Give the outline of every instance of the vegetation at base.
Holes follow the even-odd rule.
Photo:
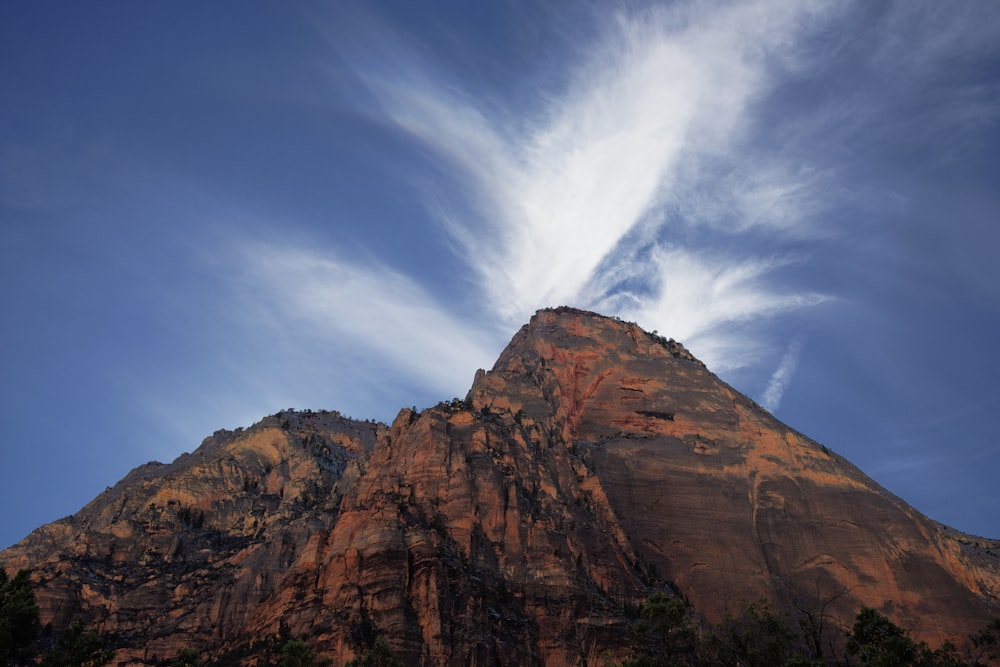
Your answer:
[[[4,569],[0,568],[0,664],[15,667],[22,665],[40,665],[44,667],[102,667],[112,660],[114,651],[107,647],[107,640],[94,630],[86,628],[82,619],[78,619],[60,635],[53,637],[48,630],[42,631],[39,624],[39,610],[35,601],[28,570],[21,570],[11,579]]]
[[[174,659],[170,664],[170,667],[198,667],[199,663],[199,654],[195,651],[191,649],[183,649]]]
[[[281,653],[281,657],[278,663],[279,667],[328,667],[332,664],[332,660],[325,658],[317,658],[312,649],[305,641],[295,639],[291,639],[284,644]]]
[[[105,640],[96,630],[87,629],[82,619],[77,619],[56,640],[53,647],[41,658],[41,667],[100,667],[109,663],[114,656],[114,650],[107,648]]]
[[[950,642],[932,650],[926,643],[914,641],[907,631],[874,609],[862,606],[851,628],[837,628],[831,623],[817,623],[816,614],[802,613],[796,624],[787,613],[776,610],[768,600],[745,603],[738,616],[728,615],[718,627],[705,628],[699,624],[692,609],[681,598],[658,593],[651,596],[642,608],[632,636],[633,658],[620,663],[619,667],[982,667],[1000,662],[1000,619],[996,619],[982,630],[970,636],[960,649]]]
[[[983,667],[1000,663],[1000,617],[969,637],[960,648],[949,642],[936,649],[912,639],[907,631],[876,610],[863,605],[850,628],[839,628],[826,613],[831,598],[814,609],[799,607],[796,620],[766,600],[745,603],[737,616],[728,615],[718,627],[706,627],[698,621],[693,609],[680,596],[657,593],[649,598],[639,612],[632,634],[632,658],[618,664],[622,667]],[[110,663],[114,654],[106,638],[77,619],[57,637],[39,627],[39,614],[27,569],[19,572],[12,578],[0,567],[0,666],[101,667]],[[170,667],[220,667],[239,664],[247,655],[269,655],[271,659],[257,664],[281,667],[329,667],[333,661],[316,655],[307,642],[284,635],[284,642],[279,638],[238,648],[216,660],[201,661],[198,652],[185,648],[169,663]],[[364,653],[347,663],[344,667],[403,667],[385,637],[370,632]]]
[[[238,646],[214,660],[210,659],[201,660],[198,653],[189,649],[184,649],[169,663],[169,667],[237,667],[246,663],[249,658],[253,658],[258,667],[332,667],[333,662],[330,658],[317,656],[310,644],[301,639],[287,638],[282,642],[281,636],[270,639]],[[346,663],[343,667],[403,667],[403,663],[396,657],[385,637],[378,634],[370,643],[362,655]]]
[[[344,667],[403,667],[402,663],[396,657],[384,636],[379,635],[375,640],[372,646],[363,655],[348,662]]]
[[[652,667],[660,665],[689,664],[696,659],[699,646],[699,633],[690,608],[679,597],[672,597],[662,593],[656,593],[650,597],[640,611],[639,620],[634,629],[633,638],[639,656],[636,660],[624,662],[623,667]]]
[[[30,583],[28,570],[21,570],[13,578],[9,578],[5,570],[0,567],[0,664],[13,666],[28,664],[33,655],[33,645],[39,633],[39,612]]]
[[[12,578],[0,567],[0,667],[102,667],[110,663],[115,653],[106,638],[93,629],[88,629],[82,619],[77,619],[61,634],[54,637],[49,629],[41,630],[39,622],[39,612],[31,585],[29,570],[22,570]],[[204,660],[196,650],[185,648],[168,663],[170,667],[229,667],[241,664],[246,657],[271,656],[258,664],[280,667],[332,667],[332,659],[317,656],[307,642],[289,637],[283,628],[282,637],[238,647],[214,660]],[[402,667],[384,637],[376,636],[362,656],[347,663],[353,667]]]
[[[283,640],[281,636],[264,640],[238,645],[214,659],[201,659],[199,654],[189,649],[182,650],[170,664],[170,667],[239,667],[247,663],[251,657],[258,667],[331,667],[333,663],[329,658],[317,656],[311,646],[305,640],[290,638],[285,635]]]

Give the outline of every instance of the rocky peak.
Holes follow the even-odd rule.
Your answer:
[[[569,443],[585,431],[597,431],[606,434],[650,427],[657,431],[657,422],[673,421],[680,410],[691,417],[709,407],[714,412],[732,405],[735,393],[719,381],[682,344],[645,331],[635,324],[576,309],[563,307],[538,311],[515,335],[490,372],[479,371],[467,398],[474,409],[502,409],[545,423]]]

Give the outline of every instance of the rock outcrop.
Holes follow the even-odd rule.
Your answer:
[[[745,600],[766,596],[785,608],[805,610],[822,606],[846,622],[862,604],[877,608],[932,644],[977,630],[1000,611],[1000,543],[955,533],[919,514],[836,454],[782,424],[716,377],[680,345],[615,319],[566,308],[541,311],[517,333],[490,372],[479,371],[468,396],[419,412],[402,410],[391,426],[347,419],[336,413],[280,413],[240,432],[219,432],[171,464],[146,464],[73,516],[41,528],[0,556],[8,570],[31,566],[44,621],[60,628],[80,614],[115,638],[121,663],[154,664],[190,647],[211,655],[250,656],[278,636],[301,637],[340,665],[381,633],[407,665],[602,665],[602,655],[622,655],[634,611],[651,592],[668,589],[684,595],[710,623]]]

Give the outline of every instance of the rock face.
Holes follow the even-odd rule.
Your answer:
[[[276,636],[304,638],[340,665],[381,633],[407,665],[602,665],[603,656],[622,655],[635,609],[651,592],[670,589],[683,594],[708,621],[718,621],[744,599],[768,598],[792,610],[826,609],[846,622],[862,604],[877,608],[931,643],[972,633],[1000,612],[1000,543],[959,534],[931,521],[885,491],[847,461],[785,426],[714,376],[679,344],[645,332],[633,324],[565,308],[541,311],[516,335],[490,372],[479,372],[467,397],[417,413],[404,409],[391,426],[347,419],[336,413],[280,413],[240,432],[220,432],[169,465],[147,463],[72,517],[40,528],[0,557],[8,571],[31,566],[44,621],[61,628],[81,614],[116,639],[121,663],[154,664],[188,648],[251,660]]]

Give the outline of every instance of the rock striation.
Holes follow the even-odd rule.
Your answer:
[[[931,644],[973,633],[1000,612],[1000,542],[960,534],[924,517],[841,457],[789,428],[713,375],[680,344],[646,332],[634,324],[567,307],[540,311],[518,332],[490,371],[479,371],[467,396],[418,412],[404,408],[390,426],[348,419],[334,412],[282,412],[239,432],[220,431],[172,463],[142,465],[71,518],[48,524],[0,555],[0,567],[32,567],[43,622],[63,628],[80,614],[115,639],[119,664],[154,665],[188,648],[253,663],[275,637],[305,637],[317,652],[342,664],[383,634],[405,665],[595,665],[624,654],[635,609],[654,591],[671,590],[686,597],[707,621],[716,623],[745,600],[767,597],[786,609],[823,609],[846,623],[862,604],[877,608]]]

